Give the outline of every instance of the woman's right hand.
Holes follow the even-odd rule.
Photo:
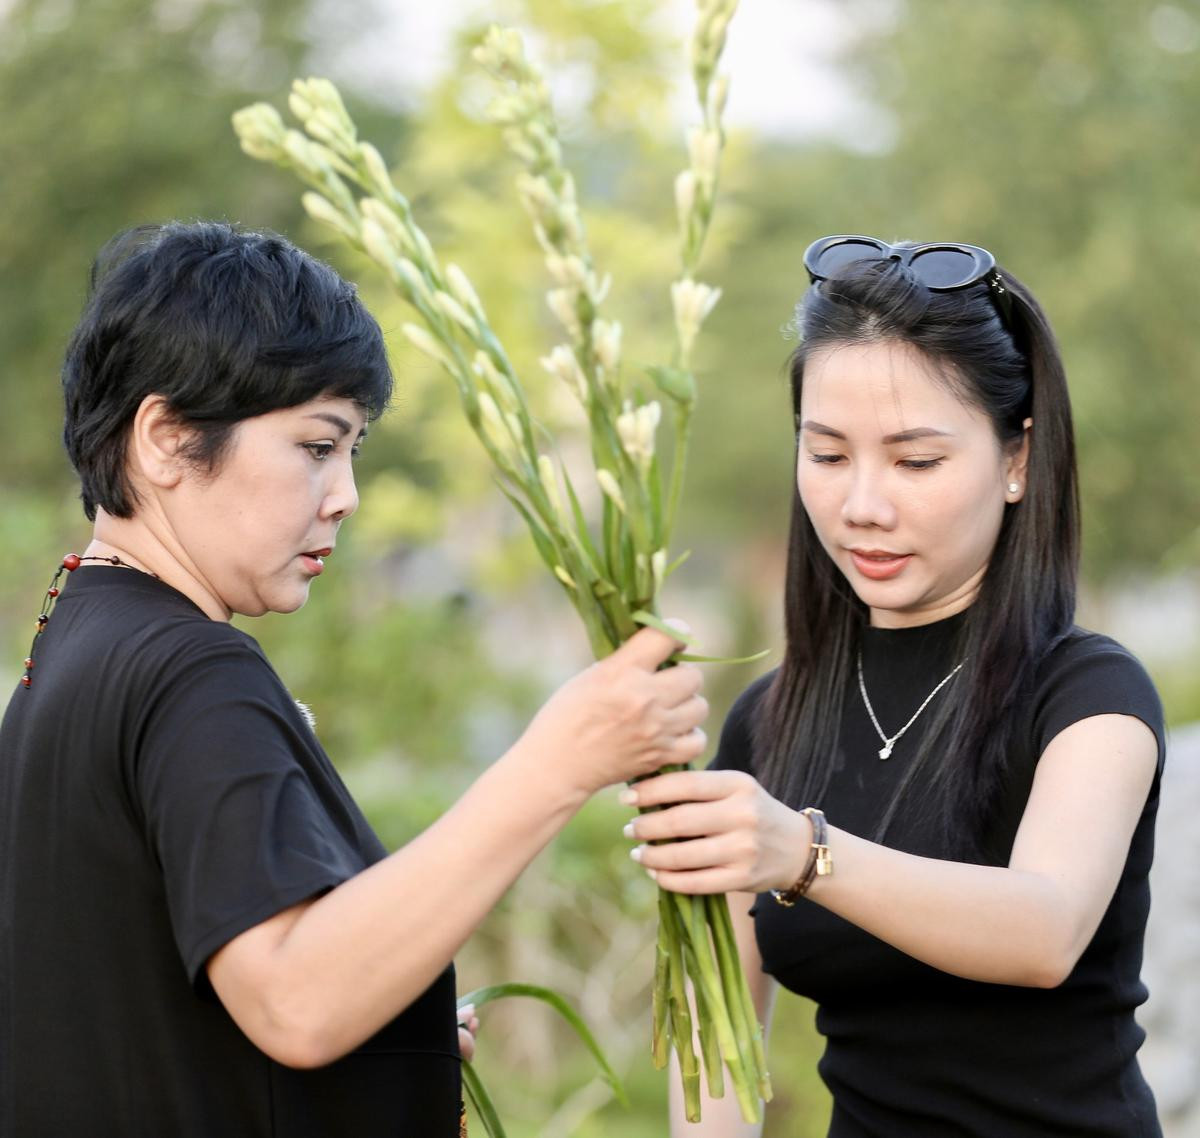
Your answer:
[[[644,628],[608,657],[570,679],[542,706],[516,747],[537,756],[545,777],[562,776],[572,792],[586,796],[605,786],[653,774],[664,765],[689,762],[703,754],[707,739],[700,726],[708,714],[708,702],[699,694],[703,679],[695,665],[683,664],[659,671],[659,666],[683,645],[655,629]]]

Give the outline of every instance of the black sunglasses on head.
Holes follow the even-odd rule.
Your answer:
[[[804,255],[804,265],[813,284],[840,276],[853,264],[861,261],[894,260],[908,268],[920,282],[932,291],[946,292],[960,290],[982,282],[987,285],[1006,327],[1011,327],[1011,297],[998,272],[994,256],[987,250],[977,246],[950,242],[892,245],[875,238],[859,235],[834,235],[818,239],[809,246]]]

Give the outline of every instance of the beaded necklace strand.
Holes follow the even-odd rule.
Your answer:
[[[29,689],[32,685],[32,675],[35,651],[39,638],[48,624],[53,607],[60,593],[59,582],[64,572],[74,572],[84,562],[100,562],[116,566],[137,570],[135,566],[131,565],[115,555],[104,556],[67,554],[61,561],[43,598],[41,610],[37,618],[34,636],[28,655],[24,661],[24,673],[20,682],[24,688]],[[157,577],[155,573],[148,574]]]

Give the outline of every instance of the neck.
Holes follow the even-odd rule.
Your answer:
[[[116,556],[129,566],[152,574],[187,597],[212,620],[229,621],[232,614],[195,568],[190,560],[168,533],[138,516],[128,519],[117,518],[98,509],[92,539],[84,552],[87,556]]]

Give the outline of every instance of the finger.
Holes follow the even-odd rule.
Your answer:
[[[655,670],[673,654],[685,647],[684,642],[668,636],[656,629],[644,627],[622,645],[610,658],[618,658],[651,671]],[[689,632],[684,622],[670,621],[671,626],[679,629],[685,636]]]
[[[674,667],[662,670],[654,675],[652,682],[658,702],[663,706],[672,707],[684,702],[694,696],[702,689],[704,678],[700,669],[695,664],[681,664]]]
[[[750,775],[737,771],[680,771],[666,773],[641,781],[622,792],[619,799],[623,804],[643,808],[693,801],[713,801],[747,789],[747,783],[755,782]]]
[[[693,696],[691,699],[663,713],[662,728],[664,735],[672,737],[685,734],[701,725],[708,716],[709,708],[708,702],[701,696]]]
[[[734,869],[737,861],[733,856],[733,845],[726,835],[714,837],[704,837],[655,845],[639,845],[630,851],[631,858],[646,869],[658,872],[669,871],[697,871],[705,869]]]
[[[722,868],[712,868],[693,871],[653,871],[652,876],[658,886],[668,891],[686,894],[716,894],[740,891],[746,889],[742,876],[733,870]]]
[[[658,749],[653,760],[653,766],[646,773],[652,775],[661,767],[690,764],[702,757],[707,748],[708,740],[706,733],[699,726],[688,731],[667,738]]]
[[[709,803],[688,803],[638,815],[623,828],[624,837],[640,842],[669,841],[713,836],[727,832],[729,828],[720,810]]]
[[[475,1042],[473,1036],[465,1028],[459,1027],[458,1032],[458,1039],[462,1058],[468,1061],[473,1060],[475,1052]]]

